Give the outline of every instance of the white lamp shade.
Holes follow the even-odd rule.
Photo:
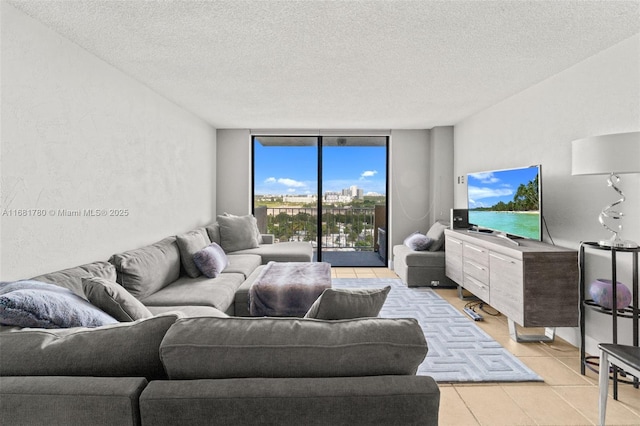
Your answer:
[[[618,174],[633,173],[640,173],[640,132],[629,132],[596,136],[572,141],[572,175],[607,174],[614,173]]]

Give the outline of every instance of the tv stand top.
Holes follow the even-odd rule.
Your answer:
[[[578,253],[576,250],[558,246],[543,242],[524,238],[514,241],[510,239],[500,238],[496,238],[497,234],[493,233],[492,234],[467,230],[447,229],[445,233],[473,244],[479,244],[498,252],[516,257],[520,257],[525,254],[530,253],[550,253],[565,252],[569,251]]]

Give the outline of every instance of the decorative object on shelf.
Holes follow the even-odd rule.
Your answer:
[[[572,175],[609,174],[608,184],[622,197],[604,208],[599,216],[599,221],[603,227],[614,234],[611,239],[598,241],[600,245],[610,247],[634,248],[639,247],[637,243],[627,240],[622,240],[619,235],[622,229],[621,219],[625,215],[615,207],[625,201],[625,196],[622,191],[617,185],[620,181],[619,174],[640,173],[640,132],[629,132],[596,136],[572,141]]]
[[[608,279],[599,278],[590,284],[589,292],[594,302],[604,308],[609,309],[613,309],[613,289],[612,280]],[[617,281],[616,290],[616,297],[617,301],[616,305],[616,309],[622,309],[628,307],[632,301],[632,295],[630,289],[621,282]]]

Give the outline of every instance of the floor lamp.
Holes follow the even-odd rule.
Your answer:
[[[625,248],[635,248],[639,245],[632,241],[621,239],[619,235],[622,229],[621,219],[625,216],[618,208],[626,199],[622,191],[617,185],[620,181],[619,174],[640,173],[640,132],[629,132],[596,136],[572,141],[572,175],[581,175],[604,174],[608,175],[608,185],[614,189],[620,196],[618,200],[606,206],[599,215],[599,221],[603,227],[613,234],[610,240],[602,240],[598,243],[602,246]]]

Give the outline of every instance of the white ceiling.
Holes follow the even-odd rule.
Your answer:
[[[8,0],[12,5],[219,128],[358,129],[425,128],[452,124],[525,89],[617,43],[640,32],[640,1],[217,1],[198,1]]]

